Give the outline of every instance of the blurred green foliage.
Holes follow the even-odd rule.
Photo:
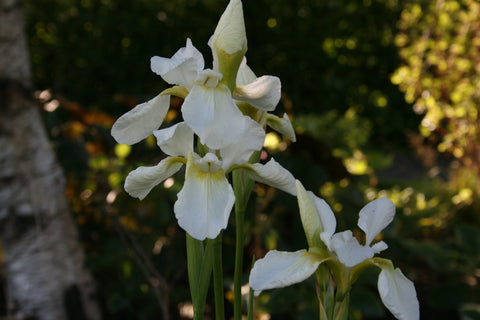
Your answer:
[[[480,22],[478,18],[480,14],[480,4],[474,0],[448,1],[426,1],[406,6],[399,23],[400,31],[394,40],[399,47],[403,63],[392,76],[392,82],[396,83],[405,94],[405,99],[412,104],[415,112],[423,116],[419,129],[421,134],[428,139],[439,152],[445,152],[460,160],[463,166],[472,169],[472,173],[478,175],[480,169],[479,165],[478,128],[478,106],[480,102],[480,94],[478,89],[480,85]]]
[[[291,145],[277,136],[266,150],[303,182],[306,187],[327,200],[337,214],[338,230],[352,229],[356,224],[360,207],[378,196],[389,196],[397,206],[397,218],[382,235],[391,248],[385,252],[416,284],[423,319],[478,319],[480,295],[480,229],[478,191],[478,135],[476,130],[478,103],[478,2],[468,1],[326,0],[243,0],[249,45],[248,62],[257,75],[269,74],[280,76],[282,83],[282,100],[276,112],[291,114],[298,137],[297,143]],[[173,204],[182,182],[182,174],[155,188],[143,202],[130,198],[121,187],[129,171],[140,165],[154,165],[163,157],[152,137],[130,148],[116,145],[109,133],[112,122],[135,105],[152,97],[166,87],[162,79],[150,71],[149,60],[154,55],[171,56],[189,37],[206,58],[206,67],[212,66],[207,42],[227,1],[199,0],[24,0],[35,84],[46,126],[68,179],[67,191],[86,251],[88,265],[96,280],[98,293],[105,319],[152,319],[160,317],[163,304],[173,319],[180,319],[189,300],[186,266],[184,232],[178,226],[173,213]],[[257,184],[247,219],[246,269],[253,255],[261,258],[268,249],[297,250],[306,246],[295,198]],[[258,314],[270,314],[272,319],[312,319],[316,317],[314,283],[311,279],[303,284],[263,293],[257,301]],[[383,319],[391,317],[382,306],[376,292],[375,275],[373,271],[360,279],[353,293],[351,319]],[[231,313],[234,235],[231,227],[224,234],[224,272],[226,276],[226,310]],[[165,125],[177,122],[181,100],[175,99]]]

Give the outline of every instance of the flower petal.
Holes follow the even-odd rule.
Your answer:
[[[334,252],[341,263],[348,267],[352,267],[362,262],[366,259],[370,258],[374,256],[374,250],[368,246],[364,246],[360,245],[350,230],[348,230],[343,232],[337,233],[332,236],[330,243],[330,250]]]
[[[286,192],[292,195],[296,196],[297,193],[296,188],[296,184],[294,176],[286,169],[279,164],[272,158],[271,160],[264,165],[259,163],[251,164],[245,164],[244,169],[246,169],[245,171],[249,177],[258,182],[266,184]]]
[[[258,123],[245,115],[246,126],[247,125],[245,134],[241,136],[240,140],[220,150],[224,170],[227,171],[231,166],[235,164],[239,165],[247,162],[254,151],[262,150],[261,149],[264,143],[265,137],[265,132],[262,126]]]
[[[274,76],[264,76],[257,78],[254,82],[244,85],[237,85],[236,89],[234,93],[234,98],[238,100],[245,101],[249,103],[258,109],[266,111],[270,111],[274,110],[280,99],[281,93],[281,83],[279,78]]]
[[[191,128],[184,122],[181,122],[169,128],[154,131],[153,133],[157,140],[157,144],[163,152],[171,156],[182,156],[187,157],[188,153],[193,151],[194,138],[194,134]]]
[[[319,215],[322,224],[323,230],[322,234],[324,234],[330,238],[335,233],[336,225],[336,218],[334,213],[329,206],[326,201],[316,196],[311,192],[309,192],[310,196],[314,199],[316,209]]]
[[[270,113],[267,117],[267,125],[271,127],[273,129],[289,139],[293,142],[297,141],[296,140],[296,135],[290,120],[287,114],[285,112],[282,118],[280,118],[274,115],[270,115]]]
[[[185,184],[178,194],[178,198],[174,206],[174,211],[180,226],[193,237],[199,240],[203,240],[206,238],[214,238],[219,234],[221,230],[226,228],[231,210],[235,201],[233,190],[226,178],[224,173],[221,169],[216,172],[205,172],[200,169],[199,165],[195,164],[192,153],[188,156]]]
[[[111,130],[111,134],[118,143],[131,145],[140,141],[149,136],[152,132],[160,127],[170,106],[170,95],[157,95],[156,97],[144,103],[140,104],[119,118],[113,125]]]
[[[383,268],[379,275],[378,282],[378,289],[383,303],[396,318],[400,320],[415,320],[420,319],[419,304],[413,282],[404,276],[400,269],[396,268],[395,270],[388,268]]]
[[[239,0],[231,0],[221,17],[214,32],[214,33],[209,41],[209,45],[214,49],[221,50],[229,54],[233,54],[239,51],[246,50],[247,42],[243,13],[242,2]]]
[[[294,252],[285,252],[273,250],[268,252],[265,257],[256,261],[249,277],[249,283],[252,289],[255,290],[255,295],[258,296],[261,290],[284,287],[303,281],[312,275],[316,270],[321,261],[316,256],[311,254],[305,250],[301,250]]]
[[[361,210],[359,214],[358,226],[365,232],[366,236],[366,245],[369,246],[375,237],[393,220],[395,213],[395,207],[392,201],[384,197],[384,198],[377,199],[369,203],[364,207]]]
[[[371,246],[375,254],[385,250],[389,247],[388,246],[384,241],[380,241]]]
[[[155,166],[151,167],[140,167],[130,172],[127,177],[125,183],[125,189],[128,194],[141,200],[157,185],[177,172],[182,167],[183,163],[174,158],[168,157]]]
[[[257,78],[253,71],[248,67],[246,57],[243,57],[243,59],[240,65],[237,75],[236,81],[237,85],[245,85],[254,82]]]
[[[192,89],[184,101],[182,108],[182,114],[185,121],[200,138],[202,144],[204,144],[213,149],[221,149],[233,143],[237,142],[245,131],[246,126],[246,122],[245,118],[233,101],[229,89],[222,85],[214,88],[201,84],[204,82],[198,82]]]
[[[296,180],[296,184],[297,196],[301,218],[304,230],[308,241],[309,247],[320,247],[320,234],[323,233],[329,234],[329,238],[334,234],[336,226],[336,220],[333,212],[325,201],[317,197],[311,192],[306,190],[303,186],[300,181]]]
[[[179,85],[189,89],[192,87],[198,74],[204,67],[204,60],[202,55],[192,44],[191,40],[187,37],[186,46],[179,49],[171,58],[167,58],[155,56],[151,58],[151,70],[162,77],[167,83],[174,85]]]

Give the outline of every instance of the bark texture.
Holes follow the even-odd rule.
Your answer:
[[[95,300],[93,282],[84,265],[84,256],[77,238],[77,232],[70,213],[65,195],[65,178],[51,148],[36,105],[34,101],[28,50],[25,36],[21,0],[0,0],[0,238],[5,256],[7,287],[7,306],[9,314],[13,319],[61,320],[66,319],[100,319],[100,313]]]

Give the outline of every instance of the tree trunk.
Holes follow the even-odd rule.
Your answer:
[[[3,248],[6,266],[7,298],[8,315],[15,319],[61,320],[66,319],[100,319],[100,313],[95,300],[93,282],[84,265],[84,258],[65,195],[65,178],[51,148],[36,105],[33,99],[33,93],[29,57],[24,30],[23,14],[20,0],[0,0],[0,240]]]

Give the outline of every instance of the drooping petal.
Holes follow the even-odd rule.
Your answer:
[[[400,320],[415,320],[420,319],[419,304],[413,282],[404,276],[400,269],[383,268],[379,275],[378,282],[378,289],[383,303],[396,318]]]
[[[203,240],[206,238],[215,238],[227,225],[229,216],[235,200],[234,194],[232,188],[228,182],[222,169],[215,172],[205,172],[194,161],[191,152],[188,158],[185,183],[183,187],[177,196],[178,198],[174,206],[174,211],[177,219],[180,226],[193,237],[199,240]]]
[[[296,188],[296,184],[294,176],[286,169],[279,164],[272,158],[271,160],[264,165],[257,163],[253,164],[247,164],[243,167],[246,169],[245,171],[249,177],[258,182],[266,184],[286,192],[292,195],[296,196],[297,193]]]
[[[395,213],[395,207],[392,201],[384,197],[384,198],[377,199],[369,203],[364,207],[361,210],[359,214],[358,226],[365,232],[366,236],[366,245],[369,246],[375,237],[393,220]]]
[[[250,118],[245,116],[246,125],[247,125],[245,134],[241,136],[240,140],[235,143],[228,146],[220,150],[221,155],[223,164],[222,166],[225,171],[235,164],[239,165],[247,162],[254,151],[262,150],[261,149],[264,143],[265,137],[265,132],[262,126],[258,123]]]
[[[312,275],[316,270],[321,261],[316,256],[311,254],[305,250],[301,250],[294,252],[285,252],[273,250],[268,252],[265,257],[256,261],[250,274],[249,281],[250,287],[255,291],[255,295],[258,296],[262,290],[285,287],[303,281]]]
[[[244,57],[240,65],[237,75],[236,81],[237,85],[245,85],[254,82],[257,78],[253,71],[248,67],[246,57]]]
[[[174,158],[168,157],[155,166],[149,167],[140,167],[130,172],[127,177],[124,185],[126,192],[132,196],[142,200],[153,188],[164,180],[176,173],[182,167],[183,163]]]
[[[294,129],[290,120],[287,114],[285,112],[282,118],[280,118],[274,115],[269,114],[267,117],[267,125],[271,127],[273,129],[289,139],[293,142],[297,141],[296,140],[296,137]]]
[[[374,250],[367,246],[363,246],[359,244],[357,239],[355,238],[350,230],[348,230],[343,232],[337,233],[332,236],[330,243],[330,250],[334,252],[341,263],[348,267],[352,267],[362,262],[366,259],[370,258],[374,256]]]
[[[254,82],[244,85],[237,85],[236,89],[234,93],[234,98],[241,101],[246,101],[258,109],[266,111],[270,111],[274,110],[280,99],[281,93],[281,83],[279,78],[274,76],[264,76],[257,78]]]
[[[306,190],[303,186],[297,179],[296,184],[297,196],[301,218],[304,230],[308,241],[309,247],[319,247],[320,235],[321,233],[325,233],[330,237],[334,234],[336,226],[336,220],[333,212],[325,201],[317,197],[311,192]]]
[[[200,138],[202,143],[213,149],[221,149],[233,143],[237,142],[245,131],[246,126],[246,122],[245,118],[232,99],[229,89],[223,85],[217,85],[221,75],[211,70],[204,70],[200,75],[191,91],[184,101],[182,108],[182,114],[185,121]]]
[[[144,103],[138,105],[134,108],[120,117],[113,125],[111,130],[111,134],[118,143],[132,145],[148,137],[152,132],[160,127],[170,106],[170,95],[157,95],[156,97]]]
[[[157,144],[163,152],[171,156],[182,156],[187,157],[188,153],[193,151],[194,138],[194,134],[191,128],[184,122],[181,122],[169,128],[154,131],[153,133],[157,140]]]
[[[186,46],[179,49],[171,58],[167,58],[155,56],[151,58],[151,70],[162,77],[167,83],[174,85],[179,85],[190,90],[194,83],[198,74],[204,67],[204,60],[202,55],[192,44],[191,40],[187,37]]]

